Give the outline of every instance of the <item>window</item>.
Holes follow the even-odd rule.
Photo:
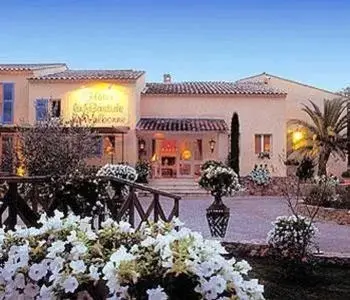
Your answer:
[[[2,109],[3,123],[6,124],[12,124],[13,122],[13,112],[14,92],[14,84],[12,83],[3,83],[2,86],[2,93],[0,91],[0,95],[2,94],[3,98]]]
[[[61,114],[61,99],[51,99],[50,103],[51,105],[50,110],[51,108],[51,116],[54,118],[60,118]]]
[[[44,121],[47,119],[48,115],[48,99],[37,99],[35,105],[36,117],[36,121]]]
[[[262,152],[271,152],[271,147],[272,135],[268,134],[256,134],[255,137],[255,153],[258,154]]]
[[[100,157],[102,156],[103,146],[103,140],[101,136],[97,136],[95,137],[94,138],[94,144],[91,152],[91,156],[94,157]]]

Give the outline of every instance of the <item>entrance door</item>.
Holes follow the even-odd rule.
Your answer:
[[[179,160],[178,169],[178,177],[198,177],[200,174],[200,168],[202,161],[203,157],[202,152],[202,139],[196,139],[190,138],[188,139],[179,140],[179,154],[178,152],[179,157],[178,162]]]

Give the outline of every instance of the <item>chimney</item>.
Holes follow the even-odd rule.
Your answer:
[[[171,75],[169,74],[164,74],[163,77],[163,83],[171,83]]]
[[[270,81],[271,77],[267,75],[266,76],[265,74],[264,79],[263,81],[265,85],[268,85]]]

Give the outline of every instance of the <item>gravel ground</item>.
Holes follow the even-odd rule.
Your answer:
[[[271,223],[278,216],[288,214],[288,208],[283,199],[276,197],[236,197],[232,198],[226,198],[222,201],[230,208],[230,218],[226,236],[223,241],[265,241],[267,233],[272,227]],[[186,226],[193,230],[201,232],[205,237],[210,237],[210,234],[206,218],[206,209],[214,198],[205,195],[203,196],[184,196],[180,202],[180,220],[184,222]],[[332,222],[318,222],[319,234],[318,242],[321,250],[328,252],[337,252],[350,253],[350,226],[337,224]],[[172,206],[172,201],[165,198],[161,198],[161,204],[167,214]]]

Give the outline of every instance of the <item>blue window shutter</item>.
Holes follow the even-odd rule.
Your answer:
[[[90,157],[102,157],[103,149],[103,140],[102,136],[95,136],[94,139],[92,150],[90,154]]]
[[[100,135],[97,139],[96,149],[96,153],[98,157],[102,157],[103,144],[103,140],[101,136]]]
[[[36,116],[36,121],[43,121],[47,119],[48,113],[48,99],[37,99],[35,104]]]
[[[13,119],[14,109],[13,110],[14,104],[14,84],[12,83],[4,83],[3,86],[3,105],[2,109],[3,121],[4,124],[11,124],[13,123]]]

